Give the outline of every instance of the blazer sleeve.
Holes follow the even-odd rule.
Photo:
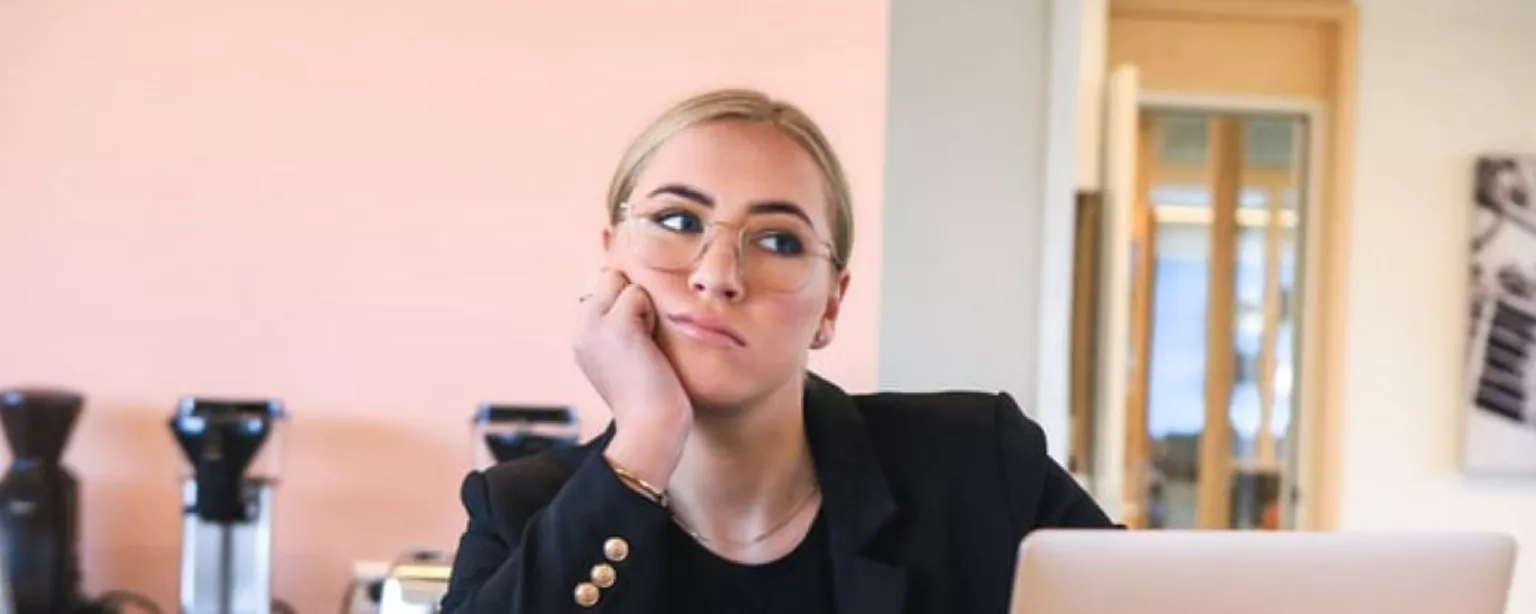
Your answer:
[[[519,485],[497,481],[513,482],[519,476],[472,472],[464,479],[460,495],[468,516],[468,525],[460,539],[442,609],[445,614],[546,614],[572,612],[620,614],[658,610],[662,594],[663,536],[670,517],[666,511],[623,485],[600,454],[591,454],[570,477],[547,505],[531,504],[515,493]],[[604,563],[615,569],[616,582],[609,588],[598,588],[598,602],[587,608],[576,602],[577,587],[593,581],[593,568]]]
[[[1115,524],[1067,471],[1046,453],[1047,445],[1043,430],[1026,416],[1010,395],[1004,393],[997,396],[997,442],[1012,513],[1023,534],[1041,528],[1117,528]]]

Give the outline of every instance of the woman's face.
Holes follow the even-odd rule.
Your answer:
[[[830,343],[848,275],[837,272],[830,258],[831,210],[822,173],[812,156],[771,124],[749,122],[715,122],[685,130],[657,149],[638,176],[630,198],[628,220],[604,232],[609,264],[649,292],[658,315],[657,342],[678,373],[697,409],[735,407],[763,399],[790,382],[805,369],[807,350]]]

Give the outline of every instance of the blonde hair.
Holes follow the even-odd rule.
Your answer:
[[[723,89],[696,95],[672,106],[649,124],[630,145],[621,159],[608,189],[607,202],[610,223],[617,223],[622,215],[621,207],[633,191],[637,177],[655,151],[676,135],[692,127],[722,121],[768,122],[808,152],[823,173],[833,214],[831,239],[835,266],[840,269],[846,266],[851,253],[854,233],[851,195],[843,168],[825,135],[810,117],[792,103],[773,99],[758,91],[739,89]]]

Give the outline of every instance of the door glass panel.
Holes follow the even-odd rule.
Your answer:
[[[1204,427],[1205,315],[1208,287],[1209,232],[1203,225],[1180,221],[1159,221],[1156,226],[1157,242],[1150,362],[1147,435],[1150,439],[1151,470],[1148,482],[1148,528],[1192,528],[1196,527],[1200,437]]]
[[[1234,353],[1235,365],[1230,414],[1233,447],[1231,528],[1255,528],[1263,524],[1273,492],[1278,492],[1278,472],[1273,469],[1273,437],[1268,435],[1266,397],[1264,384],[1265,356],[1265,322],[1267,227],[1238,218],[1237,263],[1235,282]]]
[[[1199,465],[1199,435],[1204,430],[1205,328],[1210,250],[1209,219],[1211,215],[1210,136],[1207,118],[1203,115],[1165,114],[1152,117],[1151,133],[1158,143],[1141,167],[1149,174],[1147,203],[1152,211],[1154,242],[1150,342],[1146,399],[1148,451],[1145,486],[1148,528],[1192,528],[1196,527]]]
[[[1298,196],[1302,190],[1300,139],[1305,133],[1298,118],[1281,116],[1249,116],[1243,118],[1243,159],[1238,225],[1234,342],[1236,366],[1230,415],[1234,446],[1230,528],[1280,530],[1293,515],[1283,507],[1282,487],[1286,482],[1286,452],[1292,409],[1293,335],[1289,297],[1294,295],[1295,228]]]

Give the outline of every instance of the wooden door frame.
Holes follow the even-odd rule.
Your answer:
[[[1145,504],[1148,494],[1150,463],[1150,440],[1148,426],[1151,354],[1153,341],[1153,314],[1155,302],[1156,234],[1155,212],[1150,199],[1152,167],[1156,158],[1154,126],[1145,112],[1145,105],[1139,103],[1137,110],[1137,135],[1132,223],[1134,264],[1131,270],[1129,348],[1131,356],[1127,387],[1125,459],[1134,465],[1126,466],[1121,498],[1136,503],[1124,512],[1123,523],[1132,528],[1145,528],[1148,524],[1150,511]]]

